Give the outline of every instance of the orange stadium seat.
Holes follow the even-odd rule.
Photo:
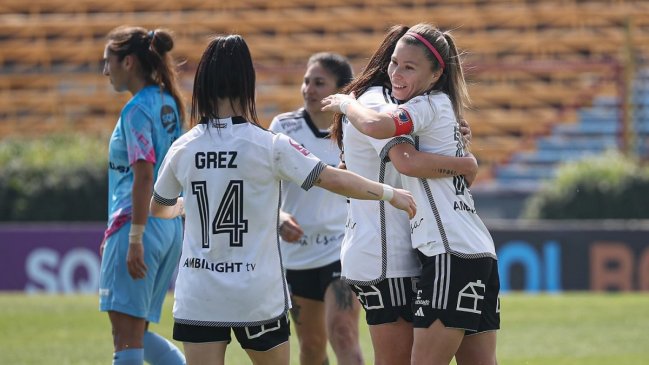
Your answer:
[[[307,57],[314,52],[333,51],[347,55],[358,71],[382,39],[384,30],[393,23],[411,24],[427,21],[452,30],[465,54],[473,108],[467,112],[474,134],[473,150],[485,168],[507,161],[513,152],[533,148],[534,137],[547,134],[555,124],[575,122],[574,108],[588,104],[598,95],[620,95],[621,65],[630,46],[641,52],[649,50],[649,3],[642,1],[604,0],[548,2],[540,1],[520,1],[444,0],[433,2],[418,0],[324,0],[317,2],[302,0],[223,0],[218,2],[195,0],[2,0],[0,8],[0,132],[6,138],[15,135],[34,135],[74,129],[95,133],[109,133],[126,96],[114,93],[100,72],[100,61],[106,32],[120,24],[133,24],[153,28],[163,26],[176,31],[175,57],[187,61],[182,73],[186,97],[189,101],[193,70],[209,37],[214,34],[236,32],[245,36],[250,45],[258,72],[258,109],[265,124],[276,114],[301,106],[299,86]]]

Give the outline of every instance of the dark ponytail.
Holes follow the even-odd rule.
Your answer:
[[[390,81],[387,69],[398,40],[408,31],[408,27],[404,25],[395,25],[389,28],[381,44],[371,57],[363,71],[348,85],[343,89],[342,93],[348,94],[353,92],[357,98],[369,88],[373,86],[390,86]],[[331,137],[337,144],[340,149],[343,150],[343,141],[342,122],[343,114],[337,113],[334,117],[334,122],[331,128]]]
[[[176,102],[181,120],[185,121],[186,110],[178,80],[177,65],[169,53],[174,48],[174,41],[171,31],[164,29],[159,29],[148,31],[142,27],[121,26],[112,30],[107,37],[109,41],[108,50],[122,59],[132,53],[137,59],[144,75],[148,82],[158,85],[170,93]]]

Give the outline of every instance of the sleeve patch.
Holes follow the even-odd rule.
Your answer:
[[[407,110],[399,108],[394,111],[390,113],[391,116],[395,124],[395,136],[397,136],[411,133],[413,129],[413,122],[411,117]]]
[[[295,149],[305,156],[311,155],[310,154],[310,153],[308,149],[307,149],[302,145],[293,140],[294,139],[289,138],[289,142],[291,146],[295,148]]]

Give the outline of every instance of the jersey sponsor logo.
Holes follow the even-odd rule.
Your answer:
[[[169,105],[163,105],[160,110],[160,117],[163,125],[166,131],[170,134],[176,131],[177,121],[176,114],[173,108]]]
[[[130,166],[127,166],[117,165],[114,163],[113,162],[109,162],[109,168],[113,170],[115,170],[121,173],[128,173],[130,170]]]
[[[195,165],[197,169],[222,168],[237,168],[238,166],[236,163],[237,151],[210,151],[206,152],[197,152],[195,155]]]
[[[429,306],[431,305],[431,301],[429,300],[425,300],[421,299],[419,300],[415,300],[414,304],[416,305],[425,306]]]
[[[293,245],[297,244],[301,246],[306,246],[310,244],[313,245],[320,245],[327,246],[331,244],[339,244],[343,238],[345,234],[333,235],[324,235],[319,233],[314,236],[304,235],[296,242],[289,244]]]
[[[453,207],[454,210],[456,211],[460,210],[461,211],[467,211],[471,213],[476,213],[476,210],[466,203],[462,201],[455,201]]]
[[[415,313],[415,316],[422,317],[424,317],[423,307],[419,307]]]
[[[301,153],[305,156],[308,156],[310,153],[308,149],[307,149],[302,145],[289,138],[289,142],[291,146],[292,146]]]
[[[193,258],[186,258],[182,266],[184,268],[204,269],[215,272],[224,273],[236,273],[244,271],[250,272],[255,270],[256,264],[252,263],[234,262],[210,262],[203,258],[191,257]]]
[[[302,129],[302,127],[303,123],[299,120],[293,119],[283,119],[285,120],[280,120],[280,123],[283,129],[283,133],[288,135],[291,134],[295,133]]]
[[[427,300],[422,299],[421,296],[422,290],[417,290],[417,294],[416,298],[414,302],[415,305],[425,306],[429,306],[430,305],[431,301],[426,299]]]
[[[481,314],[481,310],[478,309],[479,301],[484,299],[485,285],[479,280],[476,282],[470,282],[459,292],[457,302],[456,310],[459,311]]]

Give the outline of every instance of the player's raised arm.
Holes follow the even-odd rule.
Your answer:
[[[314,184],[341,195],[360,200],[383,200],[387,201],[396,208],[406,211],[411,219],[416,213],[416,204],[410,192],[402,189],[396,189],[388,185],[375,182],[348,171],[326,166]]]
[[[400,143],[393,146],[388,153],[390,160],[398,171],[404,175],[421,178],[440,178],[463,175],[470,183],[474,181],[478,171],[478,164],[476,158],[470,153],[464,157],[455,157],[423,152],[419,151],[410,143]]]
[[[393,118],[390,114],[377,112],[360,104],[353,96],[342,94],[335,94],[327,97],[322,100],[322,110],[338,112],[346,115],[348,120],[354,125],[354,127],[364,134],[374,138],[381,139],[389,138],[397,135],[406,134],[398,131]]]

